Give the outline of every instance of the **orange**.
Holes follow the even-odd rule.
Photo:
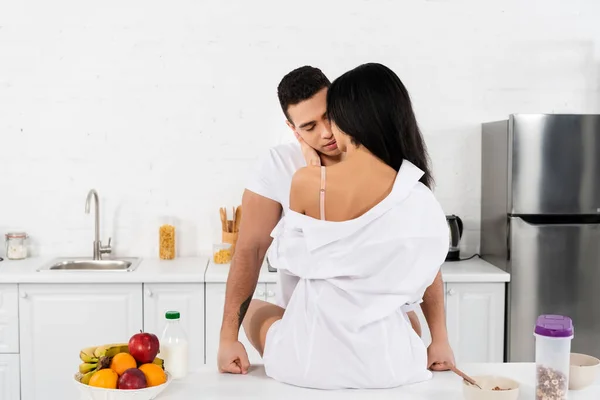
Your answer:
[[[166,375],[163,369],[159,365],[151,363],[143,364],[138,368],[143,372],[146,377],[148,387],[157,386],[165,383],[167,379]]]
[[[127,353],[119,353],[113,357],[111,361],[110,368],[114,371],[120,376],[128,369],[137,367],[137,363],[133,356]]]
[[[89,384],[91,386],[110,389],[117,389],[118,374],[111,369],[102,369],[102,370],[95,372],[90,379]]]

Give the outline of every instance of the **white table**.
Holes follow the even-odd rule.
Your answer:
[[[352,390],[328,391],[299,388],[277,382],[267,377],[262,366],[254,366],[248,375],[219,374],[214,367],[207,367],[181,381],[174,381],[157,400],[172,400],[195,399],[207,400],[218,399],[305,400],[333,399],[404,400],[462,400],[462,379],[450,372],[436,372],[432,380],[414,385],[384,390]],[[467,364],[459,367],[466,373],[472,375],[499,375],[511,378],[521,383],[520,400],[534,399],[535,367],[534,363],[506,363],[504,364]],[[600,382],[596,382],[593,386],[581,391],[570,391],[568,400],[591,400],[600,399]]]

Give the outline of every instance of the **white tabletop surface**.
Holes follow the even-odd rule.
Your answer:
[[[459,400],[464,398],[462,392],[462,379],[450,372],[435,372],[432,380],[412,385],[392,389],[370,390],[349,390],[329,391],[300,388],[280,383],[267,377],[262,366],[256,366],[246,375],[219,374],[214,367],[206,367],[200,371],[192,374],[180,381],[175,381],[156,399],[167,400],[200,399],[204,400],[221,399],[304,400],[330,399],[405,400]],[[483,375],[498,375],[513,379],[521,383],[519,400],[534,400],[535,368],[534,363],[507,363],[503,364],[466,364],[459,367],[470,376]],[[589,400],[600,399],[600,381],[582,391],[569,391],[569,400]]]
[[[441,266],[443,282],[506,282],[510,281],[510,274],[478,257],[469,260],[452,262],[446,262]],[[211,258],[206,272],[205,279],[206,283],[219,283],[226,282],[230,267],[230,264],[214,264]],[[273,283],[277,282],[277,274],[273,272],[269,272],[265,262],[260,271],[259,282],[268,283]]]

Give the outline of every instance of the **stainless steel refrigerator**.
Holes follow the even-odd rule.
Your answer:
[[[560,314],[572,317],[575,329],[572,350],[600,357],[600,115],[514,114],[506,120],[482,124],[482,161],[481,253],[483,258],[509,272],[511,277],[507,293],[507,316],[505,356],[507,362],[534,361],[534,340],[533,333],[536,317],[540,314]]]

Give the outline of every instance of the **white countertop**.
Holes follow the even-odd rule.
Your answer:
[[[343,390],[333,391],[306,389],[280,383],[267,377],[261,365],[252,368],[248,375],[219,374],[214,367],[205,367],[198,372],[191,374],[182,381],[173,381],[159,397],[164,400],[201,399],[205,400],[222,399],[239,399],[284,400],[353,399],[433,400],[459,400],[464,399],[462,392],[462,379],[451,372],[435,372],[433,379],[418,384],[391,389],[373,390]],[[505,363],[503,364],[466,364],[459,367],[465,372],[473,376],[480,375],[501,375],[520,382],[520,400],[534,399],[535,367],[534,363]],[[569,391],[569,400],[590,400],[600,398],[600,381],[582,391]]]
[[[0,283],[199,283],[204,282],[204,276],[209,257],[201,257],[177,258],[173,260],[162,260],[155,258],[143,258],[137,268],[131,272],[119,271],[45,271],[37,272],[37,269],[52,261],[55,257],[35,258],[13,261],[6,259],[0,263]]]
[[[230,269],[230,264],[215,265],[210,257],[185,257],[172,260],[162,260],[154,258],[143,258],[137,268],[133,272],[115,271],[46,271],[38,272],[37,269],[52,261],[54,257],[41,258],[36,257],[18,261],[5,260],[0,263],[0,283],[153,283],[199,283],[203,282],[212,283],[225,283]],[[442,275],[444,282],[507,282],[511,279],[509,274],[479,258],[464,261],[447,262],[442,265]],[[266,263],[262,266],[258,282],[265,283],[277,283],[277,273],[269,272]]]
[[[451,262],[445,262],[442,266],[442,278],[444,282],[461,282],[465,283],[470,282],[510,282],[510,274],[477,257],[470,260]],[[226,282],[230,267],[230,264],[214,264],[211,258],[209,262],[205,277],[205,282],[210,283],[219,283]],[[259,277],[259,282],[264,283],[277,283],[277,274],[273,272],[268,271],[266,263],[263,263]]]

